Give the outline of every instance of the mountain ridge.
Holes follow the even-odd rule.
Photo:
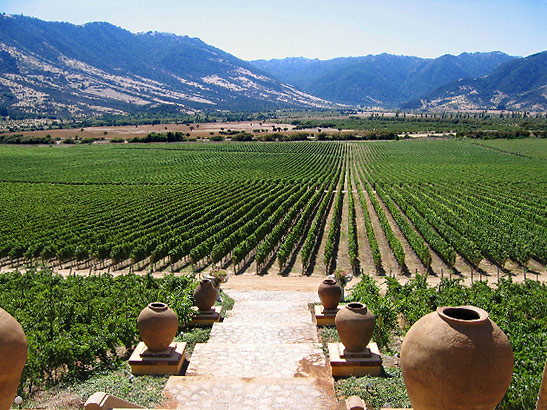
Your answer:
[[[299,57],[295,58],[250,61],[252,64],[282,81],[290,83],[306,91],[323,98],[346,104],[395,108],[406,102],[417,98],[449,82],[462,78],[484,76],[501,64],[516,58],[498,51],[486,53],[462,53],[456,56],[448,54],[432,59],[410,56],[391,55],[386,53],[356,57],[340,57],[328,60],[308,59]]]
[[[538,111],[547,111],[547,50],[518,60],[510,61],[501,65],[484,77],[472,79],[464,79],[446,84],[420,98],[403,105],[402,108],[434,110],[467,109],[525,110]]]
[[[0,103],[11,111],[37,115],[59,115],[63,116],[135,113],[152,109],[177,112],[191,112],[195,110],[262,110],[282,108],[331,108],[337,105],[297,90],[294,86],[281,83],[246,62],[196,38],[153,32],[135,34],[106,22],[88,23],[80,26],[61,22],[46,22],[32,17],[0,15]]]
[[[345,109],[359,106],[363,108],[434,110],[500,109],[547,111],[547,77],[545,73],[546,62],[542,58],[514,57],[499,51],[447,54],[435,58],[382,54],[321,60],[302,57],[266,60],[244,61],[197,38],[155,31],[134,33],[106,22],[92,22],[80,25],[63,22],[49,22],[26,16],[0,14],[0,116],[35,116],[68,117],[109,114],[120,115],[143,113],[186,113],[220,111],[263,111],[279,109]]]

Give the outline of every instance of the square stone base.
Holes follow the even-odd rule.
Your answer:
[[[185,358],[186,342],[173,342],[165,352],[153,353],[148,350],[144,342],[140,342],[129,358],[129,362],[133,375],[179,375]]]
[[[364,352],[358,353],[344,353],[345,348],[342,343],[329,343],[328,346],[331,368],[333,376],[362,376],[366,375],[377,376],[381,374],[382,359],[377,344],[371,341]]]
[[[192,309],[195,313],[191,320],[188,324],[188,326],[212,326],[215,322],[219,322],[221,317],[222,306],[213,306],[208,312],[203,312],[199,311],[197,307],[193,305]]]
[[[334,310],[325,310],[322,305],[314,305],[314,312],[316,320],[317,326],[335,326],[335,320],[336,314],[339,310],[338,308]]]

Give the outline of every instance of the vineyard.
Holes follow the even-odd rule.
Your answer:
[[[176,272],[203,269],[212,265],[230,268],[236,273],[322,274],[338,268],[394,276],[428,272],[431,276],[457,275],[475,279],[513,274],[544,281],[547,248],[547,163],[543,155],[524,155],[517,152],[547,152],[547,140],[514,141],[510,147],[482,146],[466,140],[408,140],[383,142],[203,143],[14,147],[0,146],[0,268],[11,270],[15,267],[46,265],[62,272],[98,272],[135,271]],[[521,143],[523,148],[515,151],[513,145]]]

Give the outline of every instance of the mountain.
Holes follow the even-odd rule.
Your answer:
[[[152,110],[172,112],[190,112],[194,110],[262,110],[276,108],[315,108],[334,107],[332,103],[305,93],[288,84],[284,84],[245,62],[196,38],[153,32],[135,34],[107,23],[91,23],[81,26],[65,23],[44,21],[34,18],[1,14],[0,19],[0,112],[66,116],[110,113],[114,114],[133,113]]]
[[[286,82],[319,97],[345,104],[370,106],[397,107],[406,102],[417,98],[449,82],[464,78],[474,78],[484,76],[503,63],[516,58],[500,52],[488,53],[464,53],[457,56],[447,55],[432,59],[385,54],[324,60],[300,58],[288,58],[279,60],[258,60],[250,62],[257,68],[272,75],[281,81]]]
[[[405,108],[432,110],[454,110],[487,109],[541,111],[547,111],[547,50],[521,59],[509,61],[501,65],[485,77],[473,79],[465,79],[447,84],[433,91],[421,98],[404,105]]]

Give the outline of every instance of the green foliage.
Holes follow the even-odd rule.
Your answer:
[[[428,285],[426,276],[418,275],[403,285],[393,278],[386,278],[387,290],[384,296],[380,295],[378,289],[371,278],[364,277],[361,283],[356,284],[350,299],[365,302],[378,317],[383,305],[388,305],[391,312],[400,312],[404,321],[403,330],[407,330],[424,315],[436,310],[440,306],[475,305],[489,312],[491,318],[508,336],[514,352],[515,362],[513,379],[508,391],[498,409],[513,410],[534,407],[544,365],[547,355],[547,313],[544,308],[547,304],[547,284],[531,281],[517,284],[509,280],[502,280],[493,288],[484,282],[476,282],[470,287],[464,286],[460,280],[442,279],[437,287]],[[387,323],[395,324],[384,319],[383,325]]]
[[[330,223],[325,246],[323,260],[325,264],[327,273],[330,271],[336,258],[336,251],[338,248],[338,244],[340,232],[340,221],[342,212],[343,200],[343,192],[345,184],[345,164],[341,174],[341,180],[335,200],[334,207]]]
[[[484,146],[493,148],[501,152],[505,152],[526,157],[534,157],[547,159],[547,140],[547,135],[543,138],[519,139],[515,140],[505,139],[499,140],[501,139],[486,141],[480,141],[479,143]]]
[[[105,392],[124,399],[141,406],[148,408],[152,408],[160,404],[164,397],[162,393],[169,376],[151,376],[147,375],[135,376],[131,375],[130,367],[127,362],[123,362],[116,370],[110,371],[98,371],[93,373],[90,378],[82,381],[76,381],[67,386],[69,390],[77,394],[83,402],[96,392]]]
[[[353,377],[338,380],[335,384],[336,397],[349,397],[355,395],[363,399],[369,405],[377,409],[382,407],[401,408],[410,408],[411,404],[407,394],[402,375],[401,370],[394,368],[390,368],[380,377],[367,376],[357,378]]]
[[[189,329],[185,329],[180,335],[175,338],[175,341],[186,342],[187,344],[186,349],[186,353],[187,357],[190,357],[197,343],[206,343],[210,336],[211,328],[207,327],[203,328],[197,327]]]
[[[48,135],[44,137],[34,136],[25,136],[22,134],[14,134],[10,135],[0,135],[0,144],[28,145],[52,144],[56,142]]]
[[[139,341],[136,320],[141,310],[149,303],[156,301],[166,302],[177,314],[181,328],[191,315],[192,294],[195,284],[193,278],[168,275],[158,280],[150,276],[124,275],[115,277],[110,275],[92,276],[72,276],[65,278],[48,270],[32,271],[26,273],[14,272],[0,274],[0,298],[3,308],[15,317],[24,328],[29,344],[29,354],[21,381],[22,390],[30,395],[35,387],[55,384],[64,379],[83,376],[96,369],[106,369],[116,365],[121,359],[115,352],[120,345],[129,350]]]
[[[379,290],[373,277],[367,275],[363,275],[360,282],[355,285],[352,289],[351,294],[346,301],[356,301],[365,304],[370,311],[376,316],[376,327],[373,336],[374,341],[376,341],[381,348],[389,348],[389,343],[393,337],[393,332],[397,330],[397,310],[391,298],[381,296]]]

